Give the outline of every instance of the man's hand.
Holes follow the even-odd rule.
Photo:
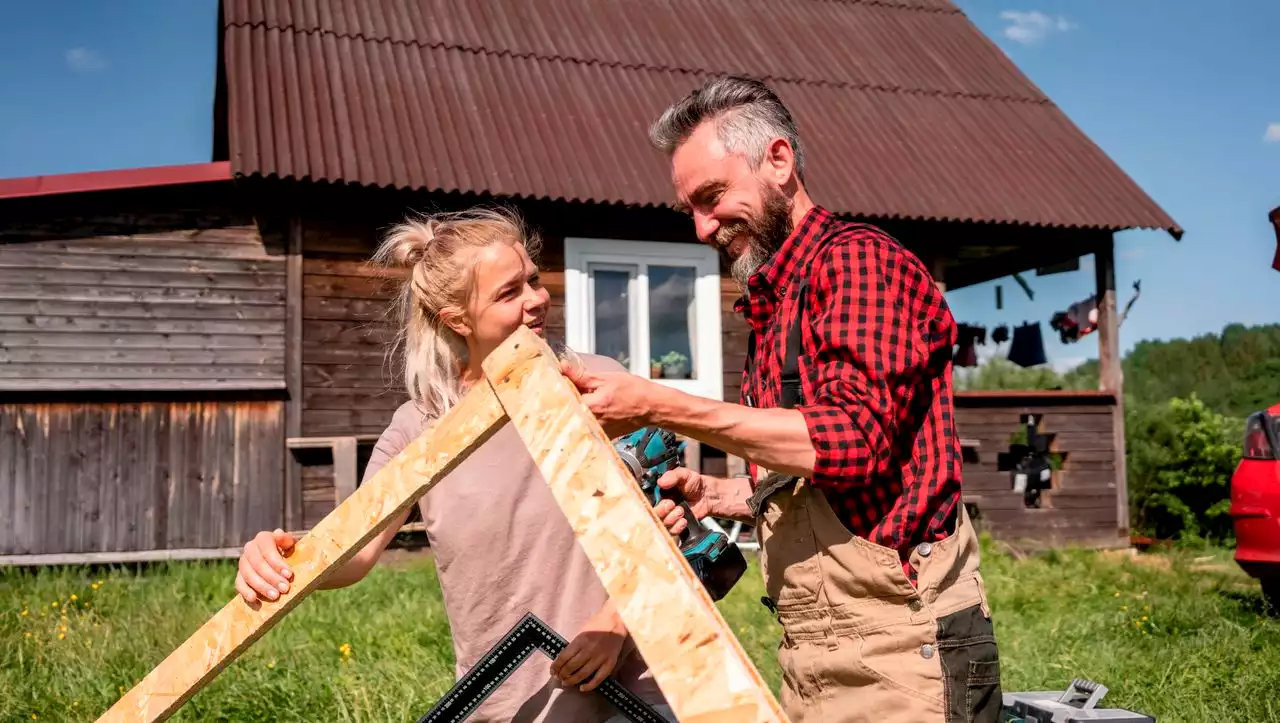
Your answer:
[[[585,623],[581,631],[551,664],[550,673],[566,686],[581,684],[580,689],[584,693],[593,690],[609,676],[617,665],[628,633],[624,623],[612,603],[606,603],[605,607]]]
[[[665,489],[678,489],[696,518],[701,520],[712,512],[702,475],[694,470],[684,467],[678,467],[663,474],[657,481],[659,487]],[[685,518],[684,511],[674,500],[663,499],[654,508],[656,513],[672,536],[677,537],[688,527],[688,522]]]
[[[649,410],[652,396],[666,388],[627,372],[590,372],[579,363],[565,361],[561,363],[561,371],[579,390],[585,403],[612,440],[646,425],[645,416]]]

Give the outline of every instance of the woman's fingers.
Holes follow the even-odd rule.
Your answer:
[[[235,581],[235,588],[246,602],[252,604],[258,602],[257,594],[248,586],[242,574],[238,574]]]

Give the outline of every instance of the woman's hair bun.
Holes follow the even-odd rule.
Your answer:
[[[383,247],[385,260],[395,267],[412,268],[423,260],[436,235],[440,222],[435,219],[406,221],[396,226],[387,239]]]

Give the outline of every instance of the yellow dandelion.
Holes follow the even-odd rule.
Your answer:
[[[1127,605],[1122,605],[1121,610],[1122,611],[1127,611],[1128,607]]]
[[[275,663],[273,662],[269,662],[266,667],[269,669],[274,669],[275,665]]]
[[[31,632],[26,632],[25,634],[24,632],[24,637],[30,638],[32,636]]]
[[[95,591],[99,589],[100,585],[101,584],[96,582],[91,585],[91,589]]]
[[[53,608],[57,608],[59,604],[57,601],[53,601],[51,604],[52,609]]]
[[[1114,597],[1119,598],[1121,595],[1119,591],[1117,591],[1114,593]]]
[[[1147,615],[1143,615],[1141,619],[1144,621],[1146,621],[1149,619]]]
[[[118,686],[118,689],[119,693],[123,694],[125,691],[125,690],[123,686]]]
[[[67,633],[68,629],[65,625],[61,625],[63,626],[60,626],[60,631],[65,633],[66,631]]]
[[[85,608],[89,608],[90,606],[90,601],[86,601],[83,603],[83,607]]]
[[[34,713],[30,716],[33,720],[37,720],[38,719],[38,715]]]
[[[65,633],[60,632],[57,637],[60,641],[61,640],[65,639]]]
[[[26,617],[29,615],[29,611],[25,608],[20,612],[20,617]]]
[[[72,594],[70,597],[70,602],[75,602],[78,598],[76,594]]]
[[[78,701],[74,701],[73,700],[72,707],[78,707],[79,704]]]

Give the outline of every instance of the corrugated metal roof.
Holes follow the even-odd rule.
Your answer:
[[[1057,226],[1177,228],[1172,220],[1096,147],[947,0],[796,0],[781,13],[776,2],[757,0],[225,0],[224,15],[230,157],[236,172],[395,187],[646,205],[672,201],[667,164],[647,143],[647,125],[669,104],[710,75],[732,72],[765,78],[793,110],[807,146],[809,187],[816,199],[833,210],[877,217],[966,220]]]

